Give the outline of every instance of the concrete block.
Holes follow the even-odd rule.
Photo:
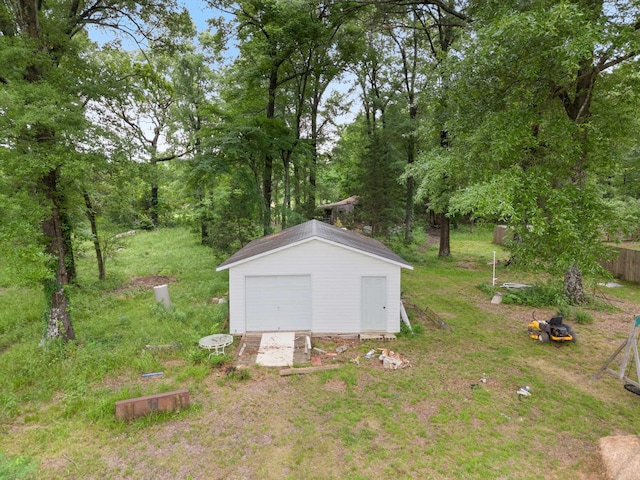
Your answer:
[[[129,421],[142,416],[155,412],[159,412],[178,411],[189,406],[190,402],[189,391],[185,389],[175,391],[118,401],[115,404],[116,419]]]
[[[375,334],[370,334],[360,333],[359,337],[361,341],[383,341],[385,340],[384,335],[383,333]]]

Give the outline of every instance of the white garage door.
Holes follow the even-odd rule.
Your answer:
[[[245,291],[246,295],[246,331],[278,331],[311,330],[311,276],[254,276],[246,277]]]

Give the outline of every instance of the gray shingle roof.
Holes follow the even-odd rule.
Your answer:
[[[241,263],[255,257],[263,255],[273,251],[282,249],[308,240],[317,239],[344,246],[398,265],[412,270],[412,266],[378,240],[350,231],[346,230],[315,220],[306,222],[265,237],[254,240],[241,249],[217,267],[218,271],[230,268],[233,264]]]

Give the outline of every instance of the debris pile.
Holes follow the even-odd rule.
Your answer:
[[[347,362],[359,366],[371,362],[375,363],[378,358],[383,369],[396,370],[411,366],[409,359],[403,355],[388,348],[371,348],[365,353],[361,352],[360,345],[355,345],[352,339],[340,339],[330,338],[331,342],[327,341],[326,343],[311,347],[309,351],[314,353],[310,355],[311,362],[314,367],[323,366],[323,363],[329,361],[336,361],[341,364]]]
[[[382,362],[384,368],[393,370],[400,369],[411,366],[410,361],[405,357],[398,353],[388,349],[383,349],[379,358]]]

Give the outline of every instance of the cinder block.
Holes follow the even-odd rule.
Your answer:
[[[190,402],[189,393],[187,389],[180,390],[119,401],[115,403],[115,413],[117,419],[129,421],[153,412],[159,412],[178,411],[189,406]]]
[[[393,340],[397,340],[396,334],[386,333],[384,335],[384,340],[387,341]]]
[[[384,341],[384,334],[362,334],[362,332],[359,336],[361,341],[367,341],[371,340],[376,341]]]

